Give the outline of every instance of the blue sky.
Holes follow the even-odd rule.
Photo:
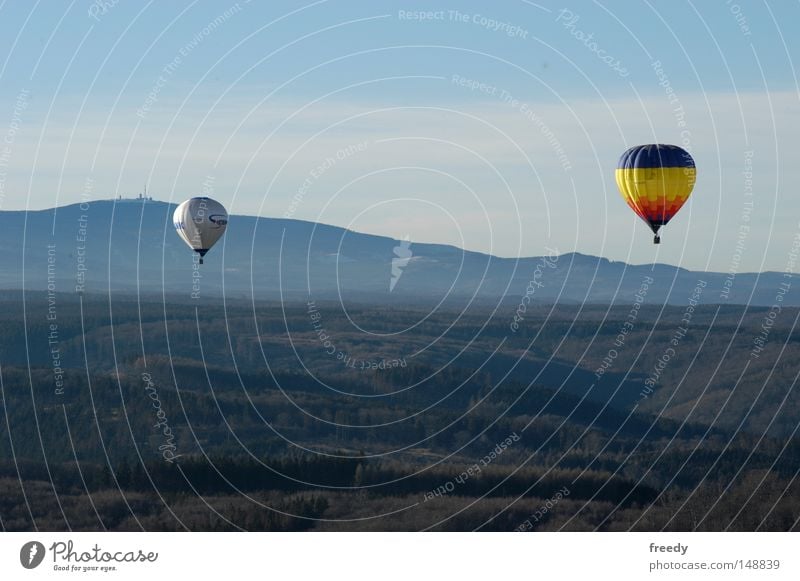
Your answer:
[[[666,262],[694,269],[754,271],[785,269],[800,224],[800,146],[800,95],[795,67],[800,61],[800,47],[791,27],[800,20],[800,2],[639,2],[352,2],[143,2],[100,0],[93,2],[3,2],[0,11],[0,115],[0,209],[31,209],[137,193],[146,181],[154,197],[175,202],[200,192],[210,177],[216,197],[232,212],[314,220],[420,242],[440,242],[504,256],[540,255],[548,248],[593,254],[634,263]],[[619,197],[613,178],[617,157],[630,145],[654,142],[684,144],[696,159],[699,175],[693,198],[664,230],[660,247]]]

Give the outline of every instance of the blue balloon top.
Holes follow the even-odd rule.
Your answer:
[[[695,162],[689,153],[680,147],[667,144],[646,144],[632,147],[622,154],[617,165],[617,169],[667,168],[695,168]]]

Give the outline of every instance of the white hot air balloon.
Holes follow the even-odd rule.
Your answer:
[[[173,216],[174,225],[179,236],[196,252],[200,255],[200,264],[204,263],[203,258],[210,249],[222,236],[226,229],[228,221],[228,214],[224,207],[217,201],[207,197],[193,197],[180,204],[175,210]]]

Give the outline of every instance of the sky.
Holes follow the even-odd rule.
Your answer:
[[[800,234],[800,89],[795,65],[800,65],[799,2],[727,1],[558,2],[322,1],[312,2],[135,2],[127,0],[2,2],[0,11],[0,210],[27,210],[138,194],[146,184],[153,198],[174,202],[209,192],[233,213],[302,219],[418,242],[443,243],[506,257],[575,251],[636,264],[659,262],[700,270],[744,272],[793,269],[794,238]],[[684,146],[696,160],[698,177],[693,196],[662,233],[662,245],[654,246],[649,228],[625,205],[616,188],[614,171],[619,154],[632,145],[658,142]]]

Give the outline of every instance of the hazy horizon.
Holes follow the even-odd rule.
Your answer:
[[[550,254],[554,254],[561,257],[573,254],[604,259],[613,262],[623,262],[628,265],[633,266],[661,265],[685,269],[690,271],[723,274],[746,275],[772,273],[783,273],[783,270],[765,270],[759,271],[735,270],[722,271],[716,270],[700,270],[666,262],[630,262],[596,254],[574,250],[552,249],[548,247],[544,249],[542,255],[506,256],[493,254],[489,256],[506,260],[537,258]],[[402,238],[396,238],[384,233],[349,229],[333,224],[292,217],[249,214],[230,214],[241,216],[261,219],[292,220],[339,228],[356,233],[399,241]],[[6,210],[0,209],[0,213],[7,212],[44,212],[70,206],[79,206],[82,202],[70,202],[59,206],[48,207],[24,210]],[[100,198],[93,200],[90,204],[99,202],[118,203],[139,202],[143,200],[137,196],[124,196],[120,198]],[[462,250],[479,254],[488,254],[484,252],[460,247],[454,244],[434,242],[427,240],[411,240],[412,245],[419,244],[449,246]],[[146,203],[160,203],[174,206],[178,205],[179,201],[160,200],[155,197],[148,190]]]

